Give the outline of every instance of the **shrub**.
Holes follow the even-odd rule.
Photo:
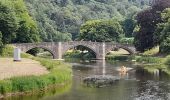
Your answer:
[[[170,55],[168,56],[167,56],[165,61],[164,64],[170,66]]]
[[[159,53],[159,46],[157,46],[153,48],[144,52],[143,55],[154,55],[158,53]]]
[[[4,81],[0,81],[0,93],[3,94],[7,93],[12,91],[12,82],[9,80],[2,80]]]
[[[163,53],[169,54],[170,52],[170,38],[169,37],[163,41],[160,45],[160,52]]]
[[[122,38],[120,41],[120,43],[127,44],[133,44],[134,40],[134,38]]]
[[[45,89],[47,87],[51,85],[60,84],[71,80],[71,67],[69,67],[70,65],[65,64],[59,61],[54,61],[49,59],[37,58],[29,55],[25,55],[28,57],[38,61],[45,67],[50,71],[49,73],[44,75],[38,76],[30,76],[14,77],[10,79],[6,80],[1,80],[0,83],[0,94],[4,94],[10,92],[22,92],[33,91],[41,89]]]
[[[9,45],[7,45],[1,49],[0,54],[2,57],[12,57],[13,55],[13,48],[14,50],[13,46]]]
[[[106,60],[112,60],[117,61],[115,60],[122,61],[130,61],[134,59],[134,56],[126,55],[112,55],[110,56],[106,56]]]
[[[137,57],[136,60],[137,62],[144,63],[162,63],[163,62],[163,58],[154,57],[144,56],[140,56],[142,57]]]

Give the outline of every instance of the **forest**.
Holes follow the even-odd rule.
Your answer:
[[[168,49],[170,48],[170,34],[169,36],[170,28],[170,1],[168,0],[7,0],[1,0],[0,3],[0,48],[3,48],[6,44],[15,43],[21,43],[44,42],[72,41],[77,40],[105,42],[114,42],[129,43],[134,44],[138,51],[143,52],[156,46],[160,45],[160,52],[165,53],[169,53]]]

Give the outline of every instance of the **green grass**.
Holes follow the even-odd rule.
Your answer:
[[[136,56],[135,60],[136,58],[136,62],[143,63],[147,63],[154,64],[152,63],[159,64],[164,63],[162,62],[166,59],[157,57],[143,56]]]
[[[129,55],[107,55],[106,58],[106,60],[121,61],[131,61],[136,58],[134,57],[136,56]]]
[[[56,61],[48,59],[34,57],[30,55],[26,54],[22,54],[22,58],[23,57],[31,59],[38,61],[45,67],[49,70],[49,73],[44,75],[38,76],[30,76],[14,77],[9,79],[3,80],[0,81],[0,94],[12,93],[19,92],[31,92],[39,90],[44,90],[50,86],[60,84],[67,82],[71,82],[72,72],[70,65],[68,65],[60,61]],[[12,54],[13,56],[13,52],[10,50],[13,50],[11,46],[7,46],[4,50],[7,50],[8,53],[7,54],[6,51],[2,51],[6,53],[1,53],[3,54],[3,57],[11,57]],[[11,47],[9,48],[11,49],[7,49],[7,48]]]
[[[67,65],[62,62],[49,60],[44,59],[40,58],[37,58],[33,57],[32,59],[39,61],[42,65],[46,67],[50,72],[49,74],[38,76],[30,76],[16,77],[9,79],[5,80],[1,80],[0,83],[0,94],[10,93],[17,92],[21,92],[34,91],[39,89],[43,89],[47,88],[47,87],[52,85],[59,84],[66,82],[71,81],[71,70],[70,65]]]
[[[12,57],[13,55],[13,50],[14,48],[10,45],[6,45],[3,49],[2,47],[2,51],[0,51],[0,57]]]
[[[144,52],[143,55],[151,55],[149,56],[154,55],[155,55],[159,53],[159,46],[157,46],[153,48]]]
[[[170,66],[170,55],[168,56],[167,56],[165,61],[164,64],[168,66]]]
[[[74,58],[85,59],[89,59],[94,58],[96,57],[92,54],[88,52],[86,53],[82,53],[78,50],[74,50],[72,51],[67,52],[64,54],[64,58],[67,58],[65,59],[70,58]]]

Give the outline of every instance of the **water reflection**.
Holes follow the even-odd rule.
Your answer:
[[[46,100],[170,100],[170,86],[169,77],[167,77],[161,74],[157,71],[153,74],[148,73],[142,69],[136,69],[137,66],[131,62],[110,62],[96,61],[92,61],[88,62],[88,61],[75,62],[76,61],[72,62],[73,66],[73,82],[70,88],[67,92],[64,92],[59,95],[56,94],[48,95],[41,97],[41,96],[34,99],[33,96],[29,97],[33,100],[41,99]],[[83,78],[84,78],[92,75],[111,75],[122,78],[121,79],[121,80],[115,83],[113,86],[101,88],[91,88],[84,86],[82,82]],[[116,69],[118,69],[122,66],[125,66],[129,68],[132,68],[134,70],[129,70],[128,73],[123,74],[119,74],[121,73]],[[22,97],[24,98],[19,98],[19,100],[28,100],[27,97]],[[16,99],[10,99],[13,100],[18,100]]]

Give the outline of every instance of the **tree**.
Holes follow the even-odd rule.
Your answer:
[[[78,37],[79,40],[90,41],[94,41],[101,42],[105,41],[108,42],[113,41],[118,42],[120,39],[120,37],[123,32],[123,30],[119,22],[115,20],[91,20],[93,21],[88,21],[84,24],[81,27],[80,33]]]
[[[23,43],[30,42],[36,42],[40,41],[38,30],[34,20],[29,15],[23,0],[1,0],[0,3],[0,50],[1,48],[0,53],[2,50],[2,46],[3,48],[5,44],[12,43],[25,42]]]
[[[43,41],[51,41],[51,34],[55,37],[59,36],[62,37],[64,32],[65,33],[71,33],[74,41],[76,35],[78,35],[80,31],[80,26],[89,20],[111,19],[114,17],[116,17],[120,19],[131,19],[133,18],[129,18],[134,15],[142,9],[144,9],[147,7],[149,7],[148,0],[142,0],[142,4],[140,0],[45,0],[47,1],[41,0],[33,0],[35,1],[29,0],[23,0],[25,1],[27,6],[30,13],[37,22],[41,37],[42,37]],[[132,30],[134,26],[129,24],[131,23],[127,24],[133,27],[129,27],[130,29],[127,29],[127,26],[126,27],[127,30],[124,30],[129,34]],[[70,34],[65,34],[68,39],[69,40],[71,39]],[[56,37],[54,41],[59,41]],[[51,31],[47,30],[49,29],[49,24],[50,26]]]
[[[128,37],[132,37],[133,36],[133,32],[136,26],[136,24],[135,20],[131,19],[125,19],[123,22],[123,29],[125,33],[125,36]]]
[[[18,27],[17,20],[15,16],[16,16],[12,9],[6,5],[1,2],[0,3],[0,27],[1,37],[2,41],[1,44],[5,44],[9,43],[14,39],[16,35],[16,31]]]
[[[14,42],[16,42],[19,43],[17,42],[22,43],[29,43],[36,42],[40,41],[40,39],[38,31],[36,27],[37,26],[32,25],[28,25],[24,20],[23,22],[20,22],[19,26],[20,25],[18,29],[16,34],[16,38]]]
[[[1,49],[3,45],[2,38],[2,33],[0,31],[0,47]]]
[[[154,39],[158,45],[159,43],[160,45],[160,53],[170,53],[170,49],[169,51],[170,45],[170,8],[166,9],[165,9],[161,15],[163,16],[161,17],[163,21],[163,22],[158,24],[157,27],[157,28],[154,34],[156,35],[154,35]]]
[[[136,31],[135,37],[135,41],[134,43],[137,50],[142,52],[148,49],[150,49],[155,46],[157,42],[154,41],[154,33],[157,26],[157,24],[162,22],[161,16],[161,12],[166,8],[170,7],[170,1],[168,0],[158,0],[152,7],[152,8],[146,10],[141,12],[137,15],[137,22],[140,28],[140,29],[137,33]]]

